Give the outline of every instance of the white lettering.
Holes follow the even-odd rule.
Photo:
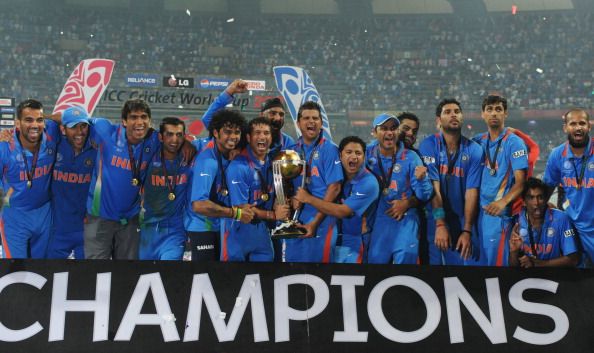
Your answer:
[[[291,320],[307,320],[316,316],[325,309],[329,302],[329,291],[327,285],[323,280],[316,276],[308,274],[301,274],[282,277],[274,280],[275,334],[275,342],[283,342],[290,341],[290,335],[289,324]],[[306,310],[298,310],[294,309],[289,306],[289,300],[288,285],[301,284],[310,286],[313,290],[315,299],[310,308]]]
[[[444,283],[446,299],[446,304],[451,343],[460,343],[464,342],[460,304],[461,301],[477,323],[493,344],[503,343],[507,342],[502,304],[498,279],[494,278],[486,279],[487,296],[491,321],[485,316],[483,312],[456,276],[448,278],[444,278]]]
[[[101,273],[97,274],[96,281],[95,300],[67,300],[68,280],[69,275],[68,272],[54,273],[52,298],[49,333],[49,342],[64,340],[65,320],[66,312],[94,312],[93,342],[108,340],[110,294],[111,286],[111,273]]]
[[[33,272],[21,271],[17,271],[6,275],[0,278],[0,293],[8,286],[18,283],[30,285],[40,290],[43,287],[47,280],[43,277]],[[5,342],[17,342],[25,340],[32,337],[44,329],[38,321],[36,322],[26,328],[18,330],[13,330],[8,328],[1,323],[0,324],[0,341]]]
[[[411,343],[420,341],[426,338],[432,334],[438,326],[441,316],[441,309],[438,297],[430,286],[422,280],[409,276],[395,276],[383,280],[374,287],[369,296],[367,308],[370,320],[375,329],[383,336],[395,342],[406,343]],[[418,330],[409,332],[401,331],[393,327],[386,318],[382,309],[382,300],[385,293],[388,289],[395,286],[405,286],[410,288],[419,294],[425,305],[427,312],[427,318],[423,326]]]
[[[259,274],[248,275],[245,277],[230,318],[227,325],[225,324],[224,317],[226,317],[221,310],[208,274],[194,275],[188,308],[186,327],[183,342],[197,341],[199,337],[202,303],[203,299],[205,304],[215,331],[220,342],[233,341],[237,333],[240,324],[247,308],[247,304],[251,302],[252,320],[254,339],[255,342],[269,341],[263,298]]]
[[[137,325],[159,325],[165,342],[175,341],[179,341],[179,337],[174,320],[170,319],[173,317],[166,293],[159,273],[141,275],[132,296],[114,339],[116,341],[129,341]],[[156,314],[141,314],[142,307],[146,300],[149,290],[152,294],[156,310]]]
[[[523,300],[523,292],[528,289],[541,289],[552,293],[556,293],[558,287],[558,283],[553,281],[542,279],[530,278],[519,281],[511,287],[509,294],[510,305],[519,312],[548,316],[554,321],[555,327],[553,331],[548,333],[537,333],[528,331],[519,326],[515,330],[513,337],[526,343],[537,345],[548,345],[559,341],[566,335],[569,330],[569,319],[565,312],[559,308],[551,305],[530,302]]]
[[[344,331],[335,331],[333,341],[336,342],[367,342],[368,332],[358,330],[357,304],[356,297],[355,286],[364,286],[365,276],[347,276],[333,275],[331,279],[331,285],[341,285],[342,303],[344,327]]]

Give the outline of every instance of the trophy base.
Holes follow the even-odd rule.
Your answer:
[[[272,231],[271,236],[272,239],[291,239],[304,238],[306,231],[303,229],[297,227],[297,221],[287,221],[279,225]]]

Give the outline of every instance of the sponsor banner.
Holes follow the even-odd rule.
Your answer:
[[[15,117],[15,115],[13,114],[1,114],[1,118],[4,119],[14,119]]]
[[[2,116],[2,120],[0,120],[0,125],[5,126],[14,126],[15,124],[14,120],[4,120],[5,118],[6,117]]]
[[[194,80],[193,78],[185,77],[178,77],[174,75],[170,75],[172,76],[167,76],[163,77],[163,87],[180,88],[193,88],[194,86]]]
[[[224,78],[199,78],[197,88],[199,88],[207,90],[222,90],[226,88],[233,80]]]
[[[0,113],[13,113],[13,115],[16,111],[16,109],[12,107],[4,107],[0,108]]]
[[[251,91],[265,91],[266,89],[266,81],[260,80],[245,80],[243,81],[247,82],[247,89]]]
[[[15,105],[15,99],[13,98],[7,98],[3,97],[1,98],[0,99],[0,106],[5,107],[14,107]]]
[[[128,74],[125,79],[126,81],[126,85],[130,87],[156,87],[160,84],[158,83],[159,77],[156,75],[140,74]]]
[[[218,263],[207,264],[174,262],[1,260],[0,268],[0,352],[124,352],[255,352],[308,352],[317,353],[340,352],[434,352],[437,346],[440,353],[457,352],[593,352],[594,342],[588,333],[594,325],[594,278],[591,271],[572,269],[532,269],[528,270],[492,268],[356,265]]]

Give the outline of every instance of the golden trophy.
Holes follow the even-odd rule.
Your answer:
[[[273,177],[277,203],[281,205],[289,204],[290,198],[288,195],[293,189],[291,181],[301,175],[302,179],[301,186],[305,186],[305,162],[295,150],[286,150],[280,152],[275,158],[272,163]],[[271,237],[274,239],[290,239],[303,237],[307,232],[303,229],[298,227],[299,210],[295,210],[292,219],[287,221],[281,222],[272,232]]]

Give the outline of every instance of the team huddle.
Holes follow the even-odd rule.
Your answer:
[[[589,115],[584,109],[570,109],[564,116],[563,128],[569,140],[553,150],[547,163],[543,180],[531,177],[538,145],[519,130],[506,127],[507,100],[499,95],[484,98],[481,114],[488,130],[471,138],[462,135],[463,115],[461,103],[454,99],[444,99],[436,106],[435,121],[438,131],[415,146],[420,122],[414,113],[381,114],[372,121],[374,140],[368,145],[358,136],[347,136],[337,145],[323,134],[321,108],[316,102],[305,102],[298,108],[297,125],[301,137],[295,140],[283,131],[285,109],[282,101],[276,97],[263,103],[260,116],[249,121],[239,112],[224,108],[235,96],[248,90],[245,81],[235,80],[215,100],[202,118],[210,136],[189,141],[183,120],[171,116],[163,119],[157,132],[151,128],[151,109],[143,100],[129,100],[123,105],[120,124],[89,116],[83,108],[73,107],[56,116],[44,117],[42,103],[31,99],[19,103],[15,131],[0,142],[0,157],[4,203],[0,228],[4,258],[182,260],[188,242],[192,261],[232,261],[463,265],[494,266],[591,266],[594,258],[594,220],[587,200],[594,199],[594,146],[590,137]],[[304,165],[302,173],[290,181],[289,203],[277,202],[273,162],[284,151],[296,151]],[[274,228],[295,216],[301,237],[271,239]],[[548,202],[554,188],[560,189],[558,207]]]

